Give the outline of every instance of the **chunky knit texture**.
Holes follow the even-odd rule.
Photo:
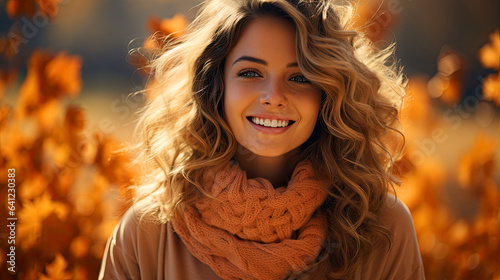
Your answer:
[[[315,261],[326,238],[326,232],[324,220],[313,214],[326,197],[325,183],[314,179],[313,167],[307,162],[302,162],[297,165],[287,187],[274,188],[268,180],[262,178],[246,179],[246,173],[234,162],[230,162],[222,171],[206,171],[203,178],[205,190],[216,199],[207,198],[199,199],[194,205],[187,207],[183,217],[172,219],[172,225],[192,254],[201,261],[210,266],[222,279],[284,279],[292,272],[304,268]]]

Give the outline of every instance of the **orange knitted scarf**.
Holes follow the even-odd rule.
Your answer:
[[[205,190],[216,198],[201,198],[191,206],[187,207],[183,218],[173,219],[172,225],[191,253],[202,262],[208,265],[223,279],[283,279],[293,272],[306,267],[315,261],[326,239],[326,232],[324,220],[312,214],[322,203],[326,197],[325,184],[315,179],[311,164],[303,161],[297,165],[287,187],[274,188],[270,182],[263,178],[247,179],[246,174],[236,163],[231,162],[222,170],[217,172],[211,171],[205,172],[203,177]]]

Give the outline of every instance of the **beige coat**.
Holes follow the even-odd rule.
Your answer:
[[[149,203],[142,201],[130,208],[124,215],[108,240],[102,263],[99,279],[157,279],[180,280],[221,280],[212,270],[209,266],[201,262],[192,255],[179,237],[173,230],[170,224],[158,224],[144,220],[139,224],[140,210]],[[413,222],[408,208],[399,200],[394,204],[394,196],[388,195],[386,206],[381,213],[381,222],[394,234],[393,245],[389,253],[385,255],[383,247],[375,248],[369,262],[361,272],[360,278],[369,280],[382,279],[407,280],[412,279],[425,279],[424,273]]]

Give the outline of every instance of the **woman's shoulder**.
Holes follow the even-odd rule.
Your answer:
[[[156,279],[156,268],[159,261],[156,254],[151,254],[157,250],[162,241],[165,230],[165,225],[154,221],[154,204],[149,200],[141,200],[130,207],[123,215],[110,236],[106,245],[101,268],[100,279],[110,279],[123,278],[132,279],[147,278]],[[147,270],[143,270],[146,267],[152,268]]]
[[[108,240],[101,267],[100,279],[188,279],[192,280],[207,279],[220,279],[208,266],[202,263],[193,256],[173,229],[170,222],[160,222],[159,215],[161,206],[150,199],[144,199],[131,206],[124,214]]]
[[[161,224],[159,217],[160,209],[160,205],[154,199],[150,198],[145,198],[140,200],[133,203],[126,211],[122,216],[120,222],[129,226],[134,227],[141,225],[142,226],[157,226]]]
[[[380,223],[385,227],[389,229],[393,233],[398,232],[402,232],[406,231],[414,234],[415,230],[410,210],[405,203],[392,194],[387,194],[384,205],[379,214]]]
[[[424,272],[414,225],[410,211],[404,203],[392,194],[388,194],[386,198],[385,203],[379,214],[379,221],[381,225],[390,231],[391,239],[391,246],[388,248],[380,243],[374,245],[374,249],[364,271],[362,279],[425,279]]]
[[[116,226],[114,234],[116,239],[121,241],[124,246],[132,246],[136,247],[139,245],[143,247],[154,247],[158,246],[153,242],[158,242],[164,234],[167,223],[160,221],[159,217],[160,209],[160,205],[150,198],[146,198],[135,202],[127,210],[122,216],[117,226]]]
[[[155,204],[152,199],[143,199],[136,202],[130,206],[122,216],[115,229],[115,235],[123,241],[125,242],[130,241],[133,239],[152,237],[158,235],[164,223],[161,223],[158,217],[159,210],[159,206]]]

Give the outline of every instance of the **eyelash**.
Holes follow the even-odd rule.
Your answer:
[[[250,79],[258,77],[262,77],[261,76],[256,70],[252,69],[246,69],[237,73],[237,76],[246,79]],[[253,73],[257,75],[254,76],[248,76],[249,73]]]
[[[250,69],[246,69],[237,73],[237,76],[246,79],[252,79],[258,77],[262,77],[256,70]],[[311,84],[311,82],[306,78],[302,75],[297,75],[289,79],[292,80],[290,81],[300,84]],[[300,78],[300,80],[293,80],[297,78]],[[252,74],[252,76],[249,76],[249,74]]]
[[[296,83],[303,84],[311,84],[311,83],[308,79],[301,75],[297,75],[293,77],[291,79],[289,79]],[[296,78],[300,78],[301,80],[301,81],[291,80],[293,79],[295,79]]]

